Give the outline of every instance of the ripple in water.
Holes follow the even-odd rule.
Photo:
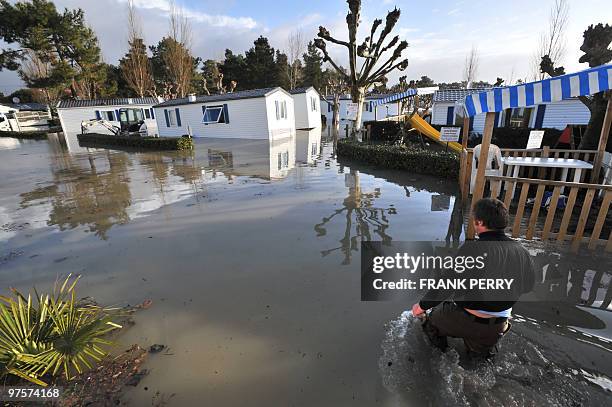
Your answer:
[[[399,318],[388,323],[385,338],[382,344],[382,355],[378,362],[384,386],[403,400],[408,405],[457,406],[572,406],[610,405],[611,393],[587,381],[575,368],[559,366],[548,357],[535,344],[511,331],[501,341],[500,354],[491,361],[467,360],[461,340],[449,340],[450,348],[445,354],[431,346],[422,330],[420,321],[406,310]]]

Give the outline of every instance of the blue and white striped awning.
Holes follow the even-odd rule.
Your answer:
[[[603,65],[597,67],[535,82],[506,87],[495,88],[490,90],[467,95],[464,99],[457,102],[463,109],[466,115],[470,117],[480,113],[489,112],[500,112],[508,108],[526,107],[549,103],[580,96],[585,96],[612,89],[612,65]]]
[[[391,95],[384,98],[373,101],[373,106],[394,102],[414,96],[417,94],[417,89],[410,88],[407,91]]]

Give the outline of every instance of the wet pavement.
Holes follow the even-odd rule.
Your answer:
[[[454,182],[404,172],[379,170],[334,158],[332,139],[316,131],[298,132],[296,136],[269,141],[199,139],[193,152],[144,152],[81,148],[73,137],[51,136],[48,141],[0,140],[0,287],[48,288],[59,275],[82,273],[79,293],[110,305],[134,305],[151,298],[153,306],[136,314],[136,324],[121,333],[119,346],[165,344],[168,349],[150,356],[147,366],[151,373],[124,396],[127,405],[151,405],[152,400],[164,400],[170,405],[266,406],[415,405],[541,405],[547,399],[554,406],[571,402],[607,400],[612,376],[609,259],[579,259],[573,267],[555,266],[560,259],[543,250],[538,258],[543,269],[535,294],[542,302],[515,308],[518,316],[502,362],[511,367],[534,366],[529,370],[500,376],[499,368],[476,374],[461,366],[460,355],[432,355],[428,346],[420,342],[418,326],[403,313],[415,300],[373,303],[360,302],[360,240],[402,241],[460,239],[462,216],[456,204],[457,187]],[[548,388],[567,387],[566,398],[542,398]],[[486,389],[493,395],[484,402],[473,395]],[[475,377],[487,377],[485,385],[474,387]],[[546,389],[535,377],[547,373]],[[507,393],[517,394],[515,403],[508,402]]]

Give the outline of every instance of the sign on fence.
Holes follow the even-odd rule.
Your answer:
[[[440,141],[447,142],[458,142],[461,130],[461,128],[459,127],[442,127],[440,133]]]
[[[358,103],[349,102],[348,104],[347,102],[347,114],[346,116],[348,120],[356,120],[358,107]]]
[[[528,142],[526,148],[527,149],[540,149],[544,134],[544,130],[531,130],[529,136]]]

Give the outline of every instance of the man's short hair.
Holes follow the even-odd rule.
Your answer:
[[[508,215],[508,211],[504,203],[497,199],[493,198],[483,198],[476,202],[473,208],[475,221],[476,220],[482,221],[485,227],[492,230],[504,230],[508,225],[509,220]]]

